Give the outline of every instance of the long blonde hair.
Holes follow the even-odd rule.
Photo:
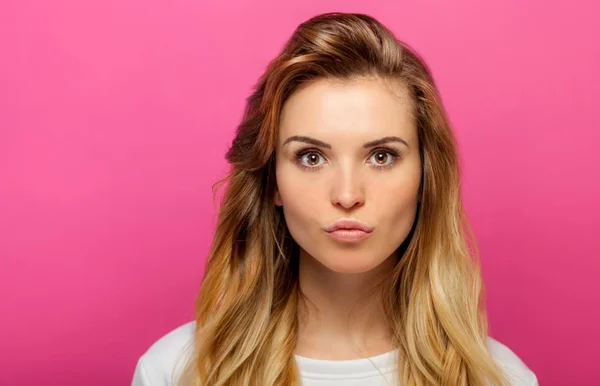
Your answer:
[[[393,332],[394,345],[399,349],[398,378],[403,386],[422,385],[464,386],[468,385],[507,384],[505,377],[487,350],[487,325],[477,247],[463,210],[459,185],[460,170],[455,141],[431,74],[423,60],[409,47],[395,38],[393,33],[372,17],[362,14],[327,13],[314,17],[299,26],[276,58],[271,61],[248,100],[242,121],[226,157],[231,166],[220,208],[217,227],[196,305],[196,325],[193,354],[183,372],[179,385],[217,386],[226,385],[287,386],[301,384],[294,355],[298,324],[297,305],[301,295],[298,284],[298,246],[291,237],[280,209],[273,202],[275,188],[274,153],[280,114],[284,102],[300,86],[316,79],[351,79],[369,77],[401,82],[412,98],[414,119],[417,127],[423,170],[418,211],[412,231],[402,246],[401,258],[384,286],[384,307]]]

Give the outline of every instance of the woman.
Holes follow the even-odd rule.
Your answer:
[[[455,142],[434,82],[423,61],[379,22],[367,15],[334,13],[317,16],[300,25],[277,58],[271,62],[250,98],[227,159],[232,166],[219,215],[219,221],[196,306],[196,320],[180,327],[160,339],[139,359],[132,385],[305,385],[537,385],[536,377],[510,349],[488,336],[476,247],[461,206],[458,163]]]

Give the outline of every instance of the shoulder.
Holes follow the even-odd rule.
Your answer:
[[[176,378],[180,373],[193,351],[193,346],[195,331],[195,320],[182,325],[169,332],[154,342],[138,360],[133,377],[132,386],[170,386],[175,384]]]
[[[518,356],[509,348],[495,339],[488,337],[487,345],[491,356],[493,357],[496,362],[506,373],[511,383],[511,386],[538,386],[538,381],[536,376]]]
[[[176,328],[166,334],[153,343],[141,356],[138,360],[133,377],[132,386],[170,386],[174,385],[175,376],[179,375],[180,371],[192,352],[195,332],[195,321],[191,321]],[[487,344],[490,354],[511,380],[511,386],[539,386],[536,376],[518,356],[509,348],[493,338],[488,337]]]

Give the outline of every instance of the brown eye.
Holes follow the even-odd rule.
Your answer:
[[[298,161],[300,165],[309,168],[316,168],[321,166],[324,160],[322,155],[316,152],[312,151],[313,152],[308,152],[302,153],[298,155]]]
[[[394,151],[390,150],[378,150],[371,154],[370,159],[371,164],[378,168],[387,167],[391,167],[395,163],[397,156],[398,158],[398,153]]]
[[[314,153],[309,153],[307,159],[307,163],[312,166],[314,166],[318,164],[319,162],[319,157],[318,155]]]
[[[381,164],[385,164],[389,157],[389,154],[385,152],[378,152],[376,153],[375,154],[375,159],[376,163]]]

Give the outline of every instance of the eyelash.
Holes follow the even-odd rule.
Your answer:
[[[374,149],[370,154],[369,158],[378,153],[382,152],[386,153],[392,157],[392,161],[388,164],[379,166],[375,165],[374,167],[377,169],[391,169],[392,165],[393,167],[397,161],[401,156],[399,152],[391,148],[382,147]],[[319,150],[315,149],[302,149],[297,151],[295,157],[296,164],[303,169],[314,171],[320,169],[323,165],[313,167],[304,165],[301,160],[305,155],[314,153],[317,154],[321,157],[325,158]]]

